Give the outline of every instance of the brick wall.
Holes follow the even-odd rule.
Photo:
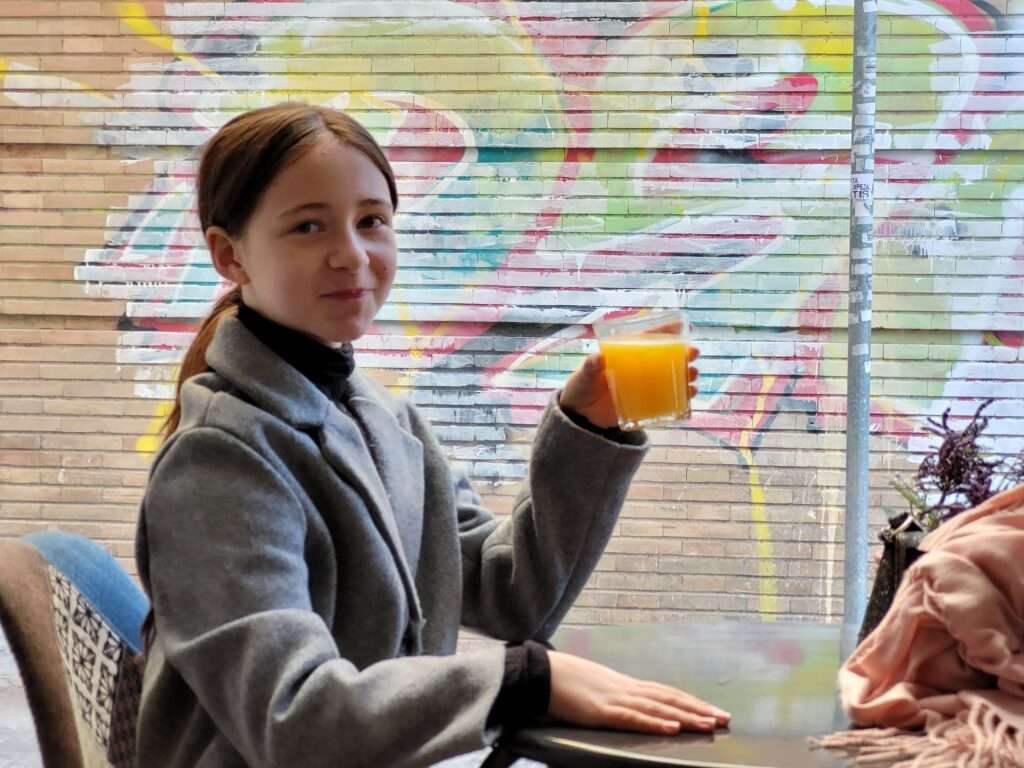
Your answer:
[[[847,203],[852,14],[851,0],[699,2],[132,2],[0,0],[0,537],[57,525],[90,535],[108,545],[129,567],[137,506],[180,352],[220,287],[199,239],[191,186],[197,146],[235,111],[292,97],[336,105],[362,119],[386,146],[400,177],[402,271],[378,326],[359,344],[362,365],[426,409],[454,460],[467,467],[498,513],[509,511],[541,406],[586,351],[586,325],[614,309],[674,305],[683,295],[703,350],[703,390],[687,428],[658,429],[606,557],[569,619],[580,624],[656,620],[704,612],[804,617],[841,614]],[[949,407],[962,416],[990,396],[998,450],[1020,449],[1024,322],[1024,1],[881,2],[872,459],[874,521],[900,504],[887,485],[894,474],[909,472],[927,442],[922,420]]]

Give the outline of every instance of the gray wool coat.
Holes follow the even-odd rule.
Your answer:
[[[453,472],[422,414],[357,372],[351,380],[351,398],[339,407],[255,337],[236,317],[220,323],[206,357],[212,371],[190,379],[183,388],[181,426],[156,455],[141,510],[137,541],[138,571],[154,605],[156,638],[147,660],[137,732],[137,758],[140,768],[326,767],[395,768],[425,765],[484,746],[495,735],[484,726],[504,676],[504,649],[500,646],[453,656],[460,624],[508,641],[549,638],[583,586],[608,540],[631,479],[648,447],[642,433],[612,441],[573,424],[553,401],[536,432],[527,481],[510,517],[499,523],[485,509],[465,478]]]

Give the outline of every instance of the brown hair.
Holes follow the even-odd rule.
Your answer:
[[[394,173],[383,151],[368,131],[351,117],[334,109],[300,103],[287,102],[243,113],[226,123],[209,141],[203,150],[197,178],[198,213],[203,235],[212,226],[219,226],[233,237],[241,234],[268,186],[285,167],[308,151],[326,133],[332,134],[343,144],[359,150],[377,166],[387,181],[393,208],[398,209],[398,193]],[[209,370],[204,357],[221,318],[236,313],[241,300],[240,288],[236,286],[217,301],[210,313],[203,321],[181,364],[177,381],[174,405],[163,425],[165,437],[172,435],[179,425],[181,414],[180,396],[183,383],[192,376]]]

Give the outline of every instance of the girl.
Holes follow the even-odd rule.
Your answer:
[[[387,297],[395,275],[397,252],[393,222],[398,203],[395,177],[381,149],[362,126],[336,110],[287,103],[243,114],[225,125],[205,147],[198,176],[198,215],[216,270],[236,287],[218,302],[183,361],[168,437],[154,461],[141,511],[137,543],[138,570],[153,603],[137,739],[138,765],[146,767],[421,766],[482,747],[519,718],[548,714],[572,723],[663,733],[711,729],[728,721],[728,714],[671,687],[637,680],[543,646],[585,583],[612,530],[629,483],[648,446],[644,435],[618,432],[599,354],[589,358],[550,402],[536,433],[528,480],[510,518],[498,524],[465,479],[453,472],[423,416],[354,370],[351,342],[365,333]],[[510,643],[453,656],[460,623]]]

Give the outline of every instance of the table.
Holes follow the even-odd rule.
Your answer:
[[[674,685],[731,712],[732,725],[713,734],[685,734],[667,737],[551,725],[530,727],[506,735],[484,765],[488,768],[504,768],[522,756],[560,767],[689,766],[693,768],[835,768],[846,764],[830,752],[808,749],[807,738],[849,727],[837,701],[835,682],[840,650],[840,626],[823,624],[724,620],[713,622],[693,622],[562,629],[553,638],[555,648],[603,663],[631,675]]]

